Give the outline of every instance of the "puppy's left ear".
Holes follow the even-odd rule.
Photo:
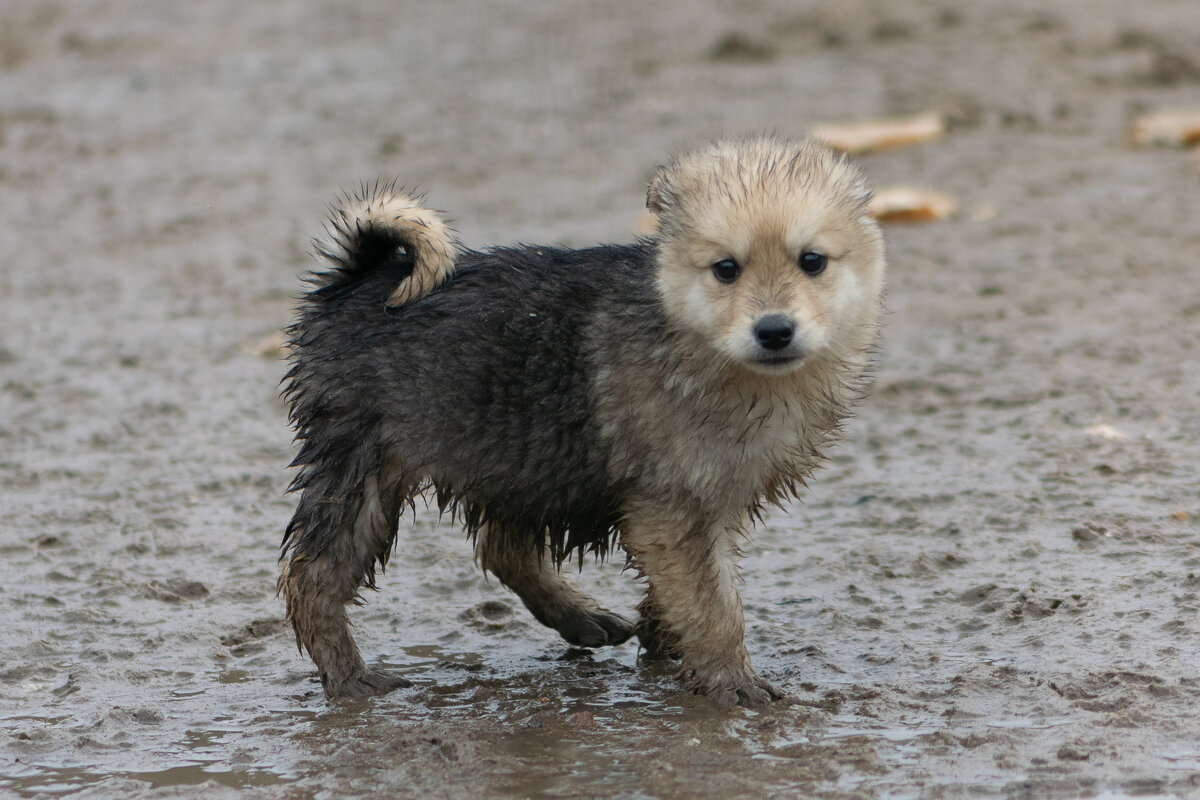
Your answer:
[[[658,217],[669,203],[667,197],[669,192],[666,186],[666,166],[659,166],[647,189],[646,204],[647,209]]]

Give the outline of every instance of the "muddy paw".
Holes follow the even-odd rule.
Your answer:
[[[576,615],[564,620],[556,627],[562,637],[570,644],[581,647],[596,647],[618,645],[628,640],[634,631],[634,624],[623,617],[601,609]]]
[[[752,673],[731,679],[715,680],[697,686],[694,690],[697,694],[704,694],[714,703],[723,707],[741,706],[748,707],[760,706],[783,698],[784,694],[770,683],[756,674]]]
[[[356,676],[335,682],[323,677],[322,682],[327,698],[353,698],[387,693],[395,689],[412,686],[412,682],[398,675],[380,670],[368,670]]]

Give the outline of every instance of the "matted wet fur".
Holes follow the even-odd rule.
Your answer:
[[[764,505],[791,499],[837,436],[840,422],[865,391],[882,305],[884,262],[881,235],[865,209],[869,195],[859,171],[842,157],[811,141],[761,137],[722,141],[683,155],[656,172],[647,205],[658,221],[656,235],[633,244],[576,250],[527,246],[461,251],[437,216],[389,186],[366,190],[334,212],[329,238],[317,246],[330,268],[315,275],[291,331],[292,363],[285,389],[300,446],[293,488],[302,494],[284,539],[280,587],[301,648],[310,652],[329,698],[384,691],[407,682],[363,664],[344,610],[389,562],[401,512],[423,493],[458,518],[474,538],[478,562],[518,595],[537,619],[577,646],[621,644],[635,633],[649,655],[677,658],[687,687],[722,704],[758,705],[781,695],[751,667],[737,582],[740,547]],[[648,585],[635,622],[612,613],[571,585],[558,569],[572,554],[606,555],[616,544]]]

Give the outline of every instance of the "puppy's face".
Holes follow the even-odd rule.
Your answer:
[[[659,289],[667,312],[675,324],[700,334],[721,356],[763,375],[784,375],[817,361],[861,355],[872,344],[881,307],[884,273],[883,241],[877,225],[866,213],[867,191],[858,170],[820,144],[763,138],[737,142],[722,142],[686,156],[661,169],[650,187],[647,204],[659,221]]]

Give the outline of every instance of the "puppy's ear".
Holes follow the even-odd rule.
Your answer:
[[[659,166],[647,189],[646,204],[647,209],[658,217],[669,203],[669,190],[666,184],[666,166]]]

